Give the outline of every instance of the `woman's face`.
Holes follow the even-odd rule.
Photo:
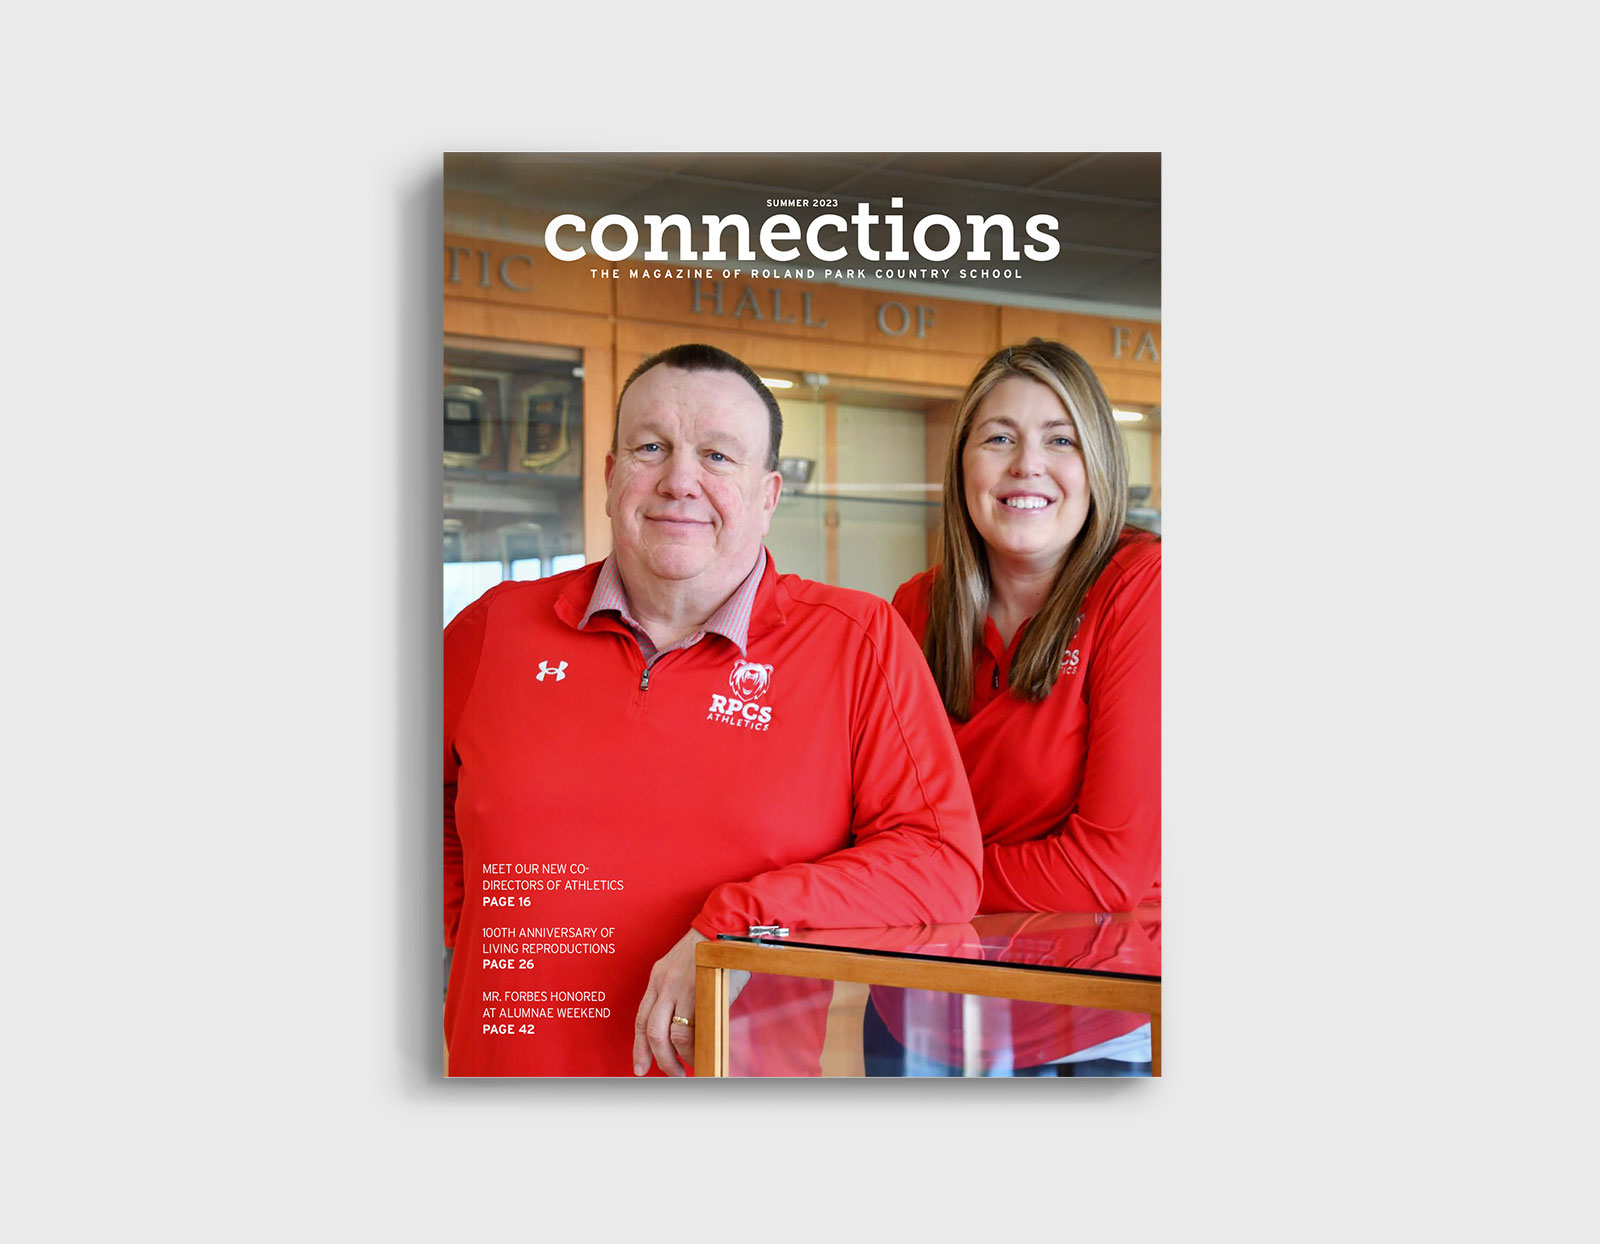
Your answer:
[[[1086,467],[1072,418],[1054,391],[1027,376],[1011,375],[999,382],[979,404],[963,453],[966,503],[974,523],[989,549],[991,561],[1010,562],[1027,569],[1049,569],[1059,565],[1084,525],[1091,502]]]

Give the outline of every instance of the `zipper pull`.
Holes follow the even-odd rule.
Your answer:
[[[997,690],[1000,688],[1000,677],[998,669],[998,665],[996,665],[993,672],[992,683],[992,689]]]
[[[639,685],[641,690],[648,690],[650,671],[648,665],[642,672],[641,680]]]

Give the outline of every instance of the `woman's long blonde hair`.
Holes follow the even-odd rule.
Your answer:
[[[1109,402],[1094,372],[1078,353],[1059,343],[1032,337],[1026,344],[1002,349],[984,363],[960,401],[947,452],[943,485],[942,563],[935,574],[924,651],[948,712],[961,720],[969,717],[973,693],[973,649],[981,641],[993,589],[986,547],[966,505],[963,455],[979,405],[1000,380],[1018,374],[1046,385],[1059,398],[1072,419],[1085,463],[1091,501],[1083,528],[1068,551],[1044,605],[1030,623],[1010,669],[1009,686],[1020,698],[1043,701],[1055,684],[1087,592],[1114,553],[1127,516],[1127,469],[1122,440]]]

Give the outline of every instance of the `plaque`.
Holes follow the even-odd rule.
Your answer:
[[[578,381],[571,377],[538,376],[531,378],[517,391],[515,440],[512,469],[543,475],[576,478],[581,472],[582,388]]]
[[[442,445],[444,466],[448,468],[496,469],[500,467],[496,430],[500,417],[500,395],[502,391],[499,377],[492,373],[471,373],[461,369],[447,368],[443,396],[443,422]]]

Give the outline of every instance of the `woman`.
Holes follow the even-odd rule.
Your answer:
[[[1089,365],[1069,347],[1036,338],[991,356],[972,381],[957,410],[945,467],[942,564],[901,586],[893,603],[921,642],[963,755],[984,836],[984,881],[980,912],[1127,912],[1160,899],[1160,542],[1155,536],[1125,527],[1127,474],[1123,444],[1108,399]],[[1100,1011],[1088,1028],[1103,1044],[1139,1028],[1144,1018]],[[1077,1048],[1060,1054],[1082,1060],[1083,1034],[1097,1013],[1076,1013]],[[1014,1009],[1011,1024],[1045,1022],[1046,1011]],[[892,1035],[896,1025],[886,995],[874,994]],[[1107,1047],[1125,1061],[1134,1038]]]

